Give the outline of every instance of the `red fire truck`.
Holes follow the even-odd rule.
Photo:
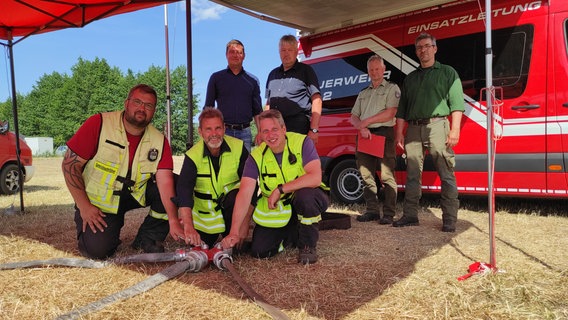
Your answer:
[[[383,57],[387,66],[386,79],[401,85],[404,77],[419,65],[414,48],[414,39],[423,31],[437,36],[437,61],[454,66],[462,80],[466,105],[459,144],[455,147],[457,167],[456,173],[460,194],[488,194],[488,181],[487,112],[485,94],[482,90],[486,85],[485,70],[485,12],[478,1],[460,1],[326,32],[300,37],[301,60],[313,66],[319,78],[324,105],[320,128],[318,148],[324,170],[324,177],[335,199],[347,203],[362,201],[362,182],[356,168],[354,154],[356,133],[349,122],[350,112],[359,91],[370,84],[366,69],[367,57],[376,53]],[[568,18],[568,1],[562,0],[494,0],[492,7],[493,84],[496,88],[493,108],[495,115],[495,170],[493,184],[496,195],[521,197],[568,198]],[[427,158],[424,165],[423,192],[440,192],[440,182],[431,161]],[[397,179],[400,190],[405,189],[405,158],[400,154],[397,165]]]

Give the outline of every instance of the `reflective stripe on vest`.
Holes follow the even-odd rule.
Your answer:
[[[298,218],[300,223],[304,225],[311,225],[317,223],[319,223],[322,219],[321,214],[313,217],[305,217],[301,215],[298,214]]]
[[[239,187],[240,183],[240,178],[238,174],[238,170],[243,147],[243,141],[229,136],[224,136],[224,140],[231,150],[223,152],[219,158],[219,171],[218,176],[215,172],[210,157],[204,155],[205,143],[201,140],[185,153],[194,163],[197,169],[196,181],[194,191],[194,205],[192,209],[192,217],[195,230],[196,229],[209,234],[223,233],[226,229],[221,209],[221,203],[228,192]]]
[[[91,203],[106,213],[117,214],[120,200],[120,193],[126,184],[134,199],[142,206],[146,206],[145,194],[147,182],[156,171],[163,150],[164,136],[156,129],[152,125],[148,125],[141,139],[134,156],[131,170],[135,176],[127,179],[129,155],[128,141],[122,120],[122,111],[102,113],[102,124],[96,155],[86,163],[82,176],[85,182],[86,193]],[[149,156],[151,151],[154,156]]]
[[[168,217],[166,213],[160,213],[153,210],[150,210],[149,215],[154,218],[164,220],[168,220]]]

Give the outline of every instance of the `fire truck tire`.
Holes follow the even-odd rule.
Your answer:
[[[335,165],[330,175],[329,185],[332,199],[338,202],[346,204],[361,203],[363,200],[363,181],[357,168],[355,159],[344,159]]]
[[[3,194],[10,195],[15,193],[19,191],[20,182],[18,166],[14,164],[7,164],[0,172],[0,193]]]

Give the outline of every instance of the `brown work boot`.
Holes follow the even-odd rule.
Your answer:
[[[303,248],[299,248],[298,262],[304,264],[311,264],[316,263],[318,259],[317,252],[317,251],[315,247],[310,247],[306,246]]]
[[[443,217],[443,225],[441,231],[444,232],[448,232],[452,233],[456,231],[456,224],[455,220],[451,219],[444,219]]]
[[[448,232],[452,233],[456,231],[456,228],[455,223],[449,222],[444,222],[441,231],[444,232]]]
[[[391,216],[382,216],[384,217],[380,219],[378,223],[381,225],[388,225],[393,223],[393,217]]]
[[[378,213],[369,211],[367,212],[366,212],[362,215],[356,217],[356,220],[360,222],[365,222],[379,220],[380,217]]]
[[[393,227],[398,227],[415,226],[419,225],[419,221],[418,218],[410,218],[406,216],[403,215],[399,220],[393,222]]]

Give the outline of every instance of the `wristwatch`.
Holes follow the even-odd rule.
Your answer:
[[[279,184],[277,187],[277,188],[282,196],[284,193],[282,184]]]
[[[317,129],[311,128],[310,131],[314,133],[318,133],[320,131]]]

